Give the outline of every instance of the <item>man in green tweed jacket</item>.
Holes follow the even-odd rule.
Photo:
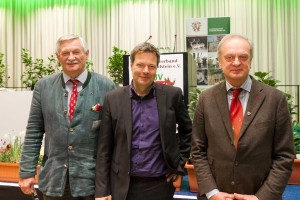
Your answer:
[[[44,200],[73,199],[80,199],[85,200],[94,199],[95,183],[95,171],[97,142],[100,124],[102,116],[101,108],[105,93],[115,88],[115,84],[107,78],[101,75],[86,70],[84,66],[90,52],[84,39],[75,35],[66,35],[58,39],[56,53],[58,59],[62,66],[63,72],[45,77],[38,82],[35,86],[22,154],[20,165],[20,178],[19,185],[24,194],[31,194],[33,191],[33,182],[41,146],[45,134],[45,153],[39,175],[39,188],[44,196]],[[74,84],[70,81],[77,80],[77,98],[73,116],[70,118],[70,109],[69,104]]]

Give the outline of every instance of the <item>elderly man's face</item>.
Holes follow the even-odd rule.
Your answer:
[[[248,76],[251,66],[250,44],[245,40],[243,38],[236,37],[232,38],[231,38],[224,42],[220,49],[219,59],[219,63],[220,67],[222,70],[227,81],[232,85],[236,87],[238,87],[242,85],[246,80]]]

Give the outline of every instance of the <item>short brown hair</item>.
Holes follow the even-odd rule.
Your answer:
[[[158,50],[153,44],[146,42],[143,43],[139,44],[136,46],[134,48],[131,52],[130,57],[131,63],[133,63],[135,59],[136,54],[141,52],[154,53],[156,55],[157,59],[157,67],[160,61],[160,54]]]

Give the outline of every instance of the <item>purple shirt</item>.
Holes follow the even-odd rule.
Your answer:
[[[167,172],[167,168],[164,161],[161,141],[159,127],[158,110],[154,87],[150,90],[149,94],[144,97],[138,97],[131,85],[130,92],[131,96],[132,112],[132,127],[131,156],[131,176],[153,177],[164,176]]]

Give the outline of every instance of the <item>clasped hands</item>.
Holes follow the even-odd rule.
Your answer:
[[[254,195],[248,195],[233,193],[235,194],[230,194],[222,192],[220,192],[212,196],[209,200],[260,200]]]

